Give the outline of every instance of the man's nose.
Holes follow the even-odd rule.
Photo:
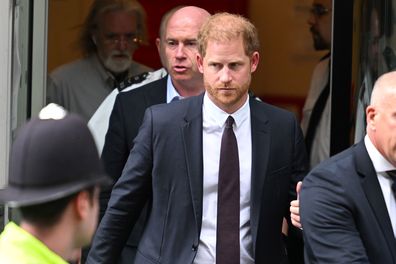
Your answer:
[[[120,37],[120,38],[117,44],[118,44],[117,47],[118,49],[124,51],[122,50],[127,50],[129,46],[128,39],[127,39],[124,37]]]
[[[220,76],[220,81],[225,84],[227,84],[231,81],[231,77],[230,70],[229,71],[228,67],[224,67],[221,71]]]
[[[184,48],[184,44],[183,43],[179,43],[176,49],[176,58],[184,58],[185,56]]]
[[[311,26],[312,26],[316,23],[316,19],[314,15],[312,14],[310,14],[307,20],[307,24]]]

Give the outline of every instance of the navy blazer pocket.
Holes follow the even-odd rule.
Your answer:
[[[291,173],[290,170],[290,166],[285,166],[278,168],[270,172],[267,176],[265,186],[266,184],[266,191],[270,193],[269,197],[271,197],[280,204],[288,204],[288,199],[290,183],[290,177]]]
[[[287,174],[286,175],[291,173],[290,170],[290,166],[288,165],[281,167],[273,170],[268,173],[268,180],[270,180],[278,178],[283,174]]]

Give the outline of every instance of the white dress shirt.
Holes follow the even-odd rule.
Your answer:
[[[203,208],[202,225],[198,250],[194,263],[199,264],[212,264],[216,262],[216,238],[217,216],[217,202],[218,180],[221,140],[226,120],[229,115],[214,104],[205,92],[203,103],[203,190]],[[233,129],[237,139],[240,170],[240,255],[241,263],[247,264],[254,263],[252,245],[250,222],[251,167],[252,154],[251,131],[251,126],[249,97],[243,106],[231,115],[235,121]]]
[[[386,171],[395,170],[396,168],[382,156],[382,155],[375,147],[368,136],[366,135],[364,139],[365,145],[377,175],[383,195],[391,222],[395,238],[396,238],[396,200],[394,196],[392,191],[391,186],[393,182],[391,178],[387,175]]]

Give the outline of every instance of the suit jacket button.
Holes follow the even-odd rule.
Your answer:
[[[198,245],[194,245],[193,243],[192,247],[192,251],[197,251]]]

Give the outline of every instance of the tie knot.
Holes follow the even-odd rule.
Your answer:
[[[227,120],[226,121],[226,128],[232,128],[234,123],[234,120],[232,116],[228,116]]]
[[[395,182],[396,182],[396,170],[390,170],[392,171],[388,171],[386,172],[391,179]]]

